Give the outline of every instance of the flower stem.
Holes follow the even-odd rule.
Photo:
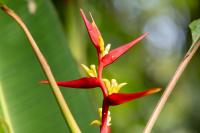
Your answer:
[[[110,126],[107,125],[108,116],[109,106],[109,105],[106,99],[108,95],[108,91],[103,81],[102,77],[103,65],[101,61],[101,56],[99,52],[98,53],[98,79],[100,82],[100,87],[103,93],[104,98],[103,96],[104,101],[103,99],[102,112],[102,118],[101,123],[102,123],[100,127],[100,133],[110,133]]]
[[[108,92],[107,88],[106,88],[104,83],[102,79],[103,65],[101,61],[101,56],[99,52],[98,55],[98,80],[99,80],[101,85],[100,86],[102,87],[100,87],[103,93],[104,98],[108,96]]]
[[[81,132],[75,120],[72,115],[64,98],[59,88],[56,83],[55,79],[47,62],[45,58],[42,54],[40,50],[37,45],[28,29],[20,17],[12,10],[6,6],[4,5],[2,5],[0,6],[3,11],[14,19],[19,25],[23,30],[30,43],[37,58],[45,74],[49,81],[58,104],[68,125],[73,133],[79,133]]]
[[[101,80],[102,78],[103,65],[101,61],[101,55],[102,54],[98,53],[98,79]]]
[[[108,121],[107,123],[108,117],[109,106],[106,100],[103,101],[103,105],[102,110],[103,108],[102,113],[102,125],[100,127],[100,133],[109,133],[110,131],[110,126],[107,125]]]
[[[178,67],[172,78],[168,84],[164,92],[153,112],[143,132],[144,133],[150,133],[159,115],[165,104],[167,100],[174,88],[176,84],[186,67],[198,49],[200,45],[200,41],[198,42],[193,45],[192,46],[188,51]]]

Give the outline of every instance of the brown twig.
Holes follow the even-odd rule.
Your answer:
[[[45,58],[38,47],[31,34],[26,26],[20,17],[12,10],[6,6],[4,5],[0,5],[1,9],[7,14],[13,18],[19,25],[23,30],[30,43],[37,58],[40,63],[41,66],[45,74],[49,81],[55,95],[57,102],[58,103],[61,110],[68,125],[73,133],[79,133],[81,132],[75,120],[72,115],[64,98],[59,88],[56,83],[55,79],[47,62]]]
[[[143,132],[144,133],[150,133],[159,115],[165,104],[167,100],[174,88],[176,84],[186,67],[198,49],[200,45],[200,41],[198,42],[193,45],[192,46],[188,51],[178,67],[175,73],[170,81],[158,103],[151,116]]]

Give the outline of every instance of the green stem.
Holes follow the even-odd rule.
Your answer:
[[[31,34],[26,26],[22,20],[16,13],[6,6],[4,5],[2,5],[0,6],[3,11],[14,19],[19,25],[23,30],[30,43],[37,58],[40,63],[41,66],[45,74],[49,81],[56,99],[58,104],[59,105],[61,110],[68,125],[73,133],[81,133],[81,132],[75,120],[72,115],[66,102],[59,88],[56,83],[55,79],[47,62],[45,58],[41,52]]]
[[[176,84],[186,67],[191,60],[193,56],[196,52],[200,46],[200,41],[197,42],[193,45],[191,47],[188,51],[178,67],[175,73],[172,78],[168,84],[168,85],[159,101],[157,104],[157,105],[152,114],[143,132],[144,133],[150,133],[157,119],[165,104],[174,88]]]

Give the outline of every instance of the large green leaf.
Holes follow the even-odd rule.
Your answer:
[[[66,133],[70,131],[66,125],[62,115],[57,104],[54,96],[49,86],[39,84],[38,81],[46,78],[45,77],[35,56],[23,32],[15,22],[11,18],[1,11],[0,12],[0,106],[0,132],[6,132],[7,129],[12,130],[16,133]],[[67,45],[63,31],[56,13],[50,1],[46,0],[35,0],[37,9],[35,13],[31,14],[28,9],[28,4],[26,0],[13,0],[7,2],[8,6],[17,12],[23,19],[29,28],[32,34],[51,67],[54,74],[57,80],[65,80],[74,79],[79,77],[75,64]],[[83,132],[97,132],[98,128],[93,127],[88,124],[95,118],[91,104],[88,97],[88,92],[81,90],[74,90],[66,88],[61,88],[66,100],[67,101],[72,112],[80,127]]]

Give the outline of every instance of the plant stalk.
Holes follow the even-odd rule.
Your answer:
[[[164,92],[156,106],[146,126],[143,132],[144,133],[150,133],[157,119],[165,104],[170,95],[174,88],[176,84],[186,67],[191,60],[193,56],[196,52],[198,49],[200,45],[200,41],[197,42],[193,45],[191,47],[188,51],[183,59],[179,65],[177,69],[172,78],[168,84]]]
[[[107,101],[104,100],[103,102],[102,111],[102,125],[100,127],[100,133],[110,133],[110,126],[107,125],[108,121],[108,116],[109,106],[107,102]]]
[[[23,30],[24,31],[26,36],[28,39],[35,54],[45,74],[50,83],[51,86],[56,99],[59,106],[62,112],[67,124],[70,128],[72,133],[81,133],[81,132],[75,120],[72,115],[66,102],[59,88],[56,83],[55,79],[47,62],[45,58],[41,52],[31,34],[26,26],[20,17],[12,10],[6,6],[4,5],[0,5],[1,9],[7,14],[13,18],[19,25]]]

